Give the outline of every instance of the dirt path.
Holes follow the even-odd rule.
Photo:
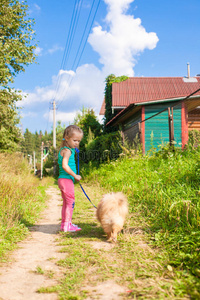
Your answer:
[[[36,290],[42,286],[50,286],[55,283],[55,279],[51,279],[49,274],[54,274],[54,278],[58,277],[62,274],[62,270],[56,265],[56,261],[66,255],[58,252],[59,248],[56,242],[57,237],[57,233],[59,229],[59,222],[61,207],[60,195],[59,191],[52,187],[47,190],[47,193],[50,197],[47,208],[43,214],[43,218],[35,226],[31,228],[31,234],[24,242],[19,243],[19,249],[13,252],[12,257],[12,263],[11,261],[7,267],[0,268],[0,299],[7,300],[57,300],[57,294],[38,294]]]
[[[31,233],[27,239],[19,244],[19,248],[12,253],[10,262],[4,267],[0,267],[0,300],[57,300],[58,296],[57,293],[38,293],[37,290],[41,287],[49,287],[57,284],[59,279],[63,276],[63,269],[56,264],[57,261],[65,258],[66,253],[60,253],[59,250],[63,247],[58,245],[58,232],[60,227],[61,201],[60,193],[55,187],[51,187],[46,191],[50,198],[48,202],[48,206],[44,212],[42,218],[35,226],[31,228]],[[104,283],[99,283],[96,288],[88,286],[88,290],[90,290],[91,297],[86,298],[89,299],[96,299],[98,294],[98,299],[112,300],[122,299],[120,293],[124,292],[124,288],[120,287],[115,282],[109,281]],[[106,251],[113,245],[103,242],[98,243],[94,243],[93,247],[102,248]]]
[[[61,244],[68,241],[65,235],[58,235],[60,221],[61,207],[61,198],[60,193],[55,187],[51,187],[46,191],[50,198],[46,210],[44,211],[42,219],[32,228],[29,237],[23,242],[19,244],[19,249],[13,252],[11,262],[6,266],[0,268],[0,300],[58,300],[58,293],[38,293],[37,290],[42,287],[50,287],[61,284],[60,279],[64,277],[71,282],[70,268],[58,266],[57,262],[61,259],[65,260],[67,265],[67,258],[76,260],[77,252],[82,258],[82,253],[88,255],[84,261],[77,261],[74,267],[80,268],[84,268],[83,264],[85,263],[87,267],[86,276],[81,287],[79,286],[75,292],[81,295],[81,291],[87,291],[87,300],[123,300],[131,297],[135,299],[190,299],[187,296],[179,297],[174,296],[173,287],[173,274],[164,267],[159,265],[156,259],[156,250],[151,249],[145,242],[145,238],[143,230],[138,228],[138,218],[135,226],[133,226],[134,219],[130,217],[127,221],[127,227],[123,235],[123,241],[119,247],[109,243],[102,237],[102,232],[98,234],[98,228],[95,223],[96,219],[93,208],[81,208],[81,204],[87,205],[80,189],[77,199],[80,199],[79,208],[76,222],[81,220],[83,229],[78,236],[71,240],[77,242],[73,245],[74,253],[63,251]],[[87,186],[89,193],[93,199],[100,200],[100,195],[98,189]],[[102,272],[106,272],[106,280],[102,280],[103,273],[96,273],[95,267],[99,264],[100,269],[103,263],[103,267]],[[130,279],[133,284],[133,291],[128,289]],[[99,262],[95,253],[99,253]],[[78,251],[84,248],[83,253]],[[91,255],[95,255],[92,260]],[[87,262],[90,257],[91,262]],[[90,245],[89,249],[85,246]],[[92,247],[95,251],[91,251]],[[94,239],[91,237],[98,237]]]

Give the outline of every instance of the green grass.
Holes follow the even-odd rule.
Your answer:
[[[8,252],[16,247],[17,242],[23,240],[29,232],[28,228],[34,224],[40,213],[45,207],[45,203],[46,197],[45,190],[48,183],[45,180],[41,182],[39,178],[37,178],[32,174],[27,162],[21,154],[0,154],[0,262],[6,261]]]
[[[65,254],[65,258],[56,262],[62,269],[63,276],[56,285],[49,288],[41,287],[37,292],[46,293],[57,292],[60,300],[66,300],[75,299],[80,300],[89,297],[92,299],[98,299],[98,285],[109,280],[125,288],[125,292],[122,295],[123,299],[189,299],[187,287],[195,293],[194,283],[193,279],[183,278],[183,272],[178,273],[175,267],[170,264],[169,254],[164,247],[153,246],[151,238],[154,237],[151,227],[139,210],[135,211],[130,205],[130,214],[126,221],[123,232],[118,235],[118,240],[117,244],[111,244],[106,242],[106,236],[101,227],[98,223],[95,216],[95,210],[82,192],[79,186],[76,184],[76,204],[74,214],[73,222],[81,226],[82,231],[75,233],[60,233],[60,241],[59,243],[62,247],[60,251]],[[106,190],[93,182],[88,183],[84,182],[83,187],[96,206]],[[91,287],[97,291],[92,293]],[[192,285],[186,285],[186,281]]]
[[[200,209],[199,205],[200,191],[200,151],[192,149],[183,152],[179,150],[173,152],[166,148],[162,152],[156,153],[144,157],[131,152],[127,155],[103,165],[96,169],[91,167],[82,174],[84,178],[83,186],[92,201],[96,206],[104,193],[112,191],[122,191],[127,195],[129,202],[129,215],[126,221],[123,233],[119,234],[117,244],[113,246],[106,242],[106,237],[95,216],[95,210],[80,189],[79,184],[75,185],[76,195],[76,202],[73,221],[81,227],[82,231],[75,233],[60,233],[59,237],[62,247],[61,251],[66,254],[64,259],[57,262],[64,272],[63,278],[58,280],[58,284],[52,287],[41,287],[37,292],[42,293],[57,293],[60,300],[73,299],[80,300],[89,297],[97,299],[98,295],[91,294],[90,286],[97,287],[99,283],[111,280],[124,287],[127,292],[122,295],[123,299],[200,299],[200,238],[199,219]],[[13,181],[19,188],[14,203],[10,199],[15,196],[13,191],[10,197],[5,197],[12,187],[8,185],[7,174],[5,183],[2,172],[0,178],[7,189],[0,206],[1,218],[1,225],[4,230],[4,234],[0,236],[3,250],[9,248],[26,235],[28,225],[32,224],[42,206],[40,202],[44,200],[44,187],[30,182],[30,197],[25,191],[20,194],[20,189],[26,186],[23,182],[28,175],[21,175],[22,167],[20,172],[14,175]],[[13,210],[5,210],[13,205]],[[25,195],[25,200],[21,199],[21,195]],[[14,174],[10,170],[9,177]],[[34,184],[33,192],[31,188]]]
[[[46,272],[41,268],[43,267],[37,266],[36,271],[36,273],[40,274],[44,274]]]
[[[178,150],[172,151],[166,148],[158,153],[153,153],[149,156],[144,156],[126,157],[112,162],[97,169],[90,170],[90,175],[85,179],[92,182],[99,182],[100,185],[110,191],[122,191],[128,196],[130,205],[130,212],[136,212],[144,217],[150,229],[150,236],[152,246],[164,247],[169,255],[168,262],[183,278],[185,283],[181,288],[182,283],[177,287],[183,290],[189,290],[191,295],[198,295],[200,298],[200,286],[199,282],[200,276],[200,195],[200,149],[183,151]]]

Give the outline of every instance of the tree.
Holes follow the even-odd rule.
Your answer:
[[[36,47],[32,43],[34,36],[34,32],[32,28],[33,23],[32,19],[27,18],[27,11],[28,7],[24,2],[20,3],[19,1],[15,0],[1,0],[0,13],[1,18],[0,19],[0,67],[1,71],[0,76],[0,81],[1,85],[7,86],[8,83],[14,81],[14,76],[21,71],[25,71],[24,66],[30,64],[35,60],[35,56],[33,52]]]
[[[66,127],[64,123],[64,125],[61,124],[61,121],[58,121],[56,127],[56,146],[58,152],[59,150],[62,142],[63,136],[63,134]],[[53,130],[51,133],[51,141],[53,141]]]
[[[34,144],[34,149],[36,157],[39,158],[41,155],[41,142],[42,144],[41,138],[38,133],[37,130],[33,136]]]
[[[24,134],[24,153],[31,155],[32,155],[33,152],[35,147],[33,146],[35,146],[34,143],[34,136],[27,128]]]
[[[102,126],[97,119],[97,116],[95,116],[95,113],[93,109],[89,109],[83,108],[81,112],[82,113],[78,113],[74,121],[74,123],[82,129],[84,133],[83,143],[87,143],[88,135],[92,133],[94,136],[94,138],[100,135],[102,131]]]
[[[1,108],[0,117],[0,121],[1,125],[0,130],[0,144],[1,150],[16,149],[22,136],[18,127],[17,126],[20,120],[18,114],[18,109],[16,104],[22,97],[19,92],[14,89],[11,85],[14,81],[14,78],[19,72],[24,71],[26,66],[34,62],[35,58],[34,50],[36,46],[34,42],[33,20],[27,17],[27,11],[28,7],[25,2],[21,2],[16,0],[1,0],[0,11],[0,89],[0,104]]]
[[[93,109],[85,108],[83,107],[81,111],[82,112],[77,113],[77,114],[74,120],[74,124],[75,124],[80,127],[83,131],[84,135],[82,140],[80,144],[80,147],[83,152],[87,150],[86,149],[87,146],[92,140],[93,139],[100,135],[101,135],[102,130],[102,126],[97,119],[97,118]]]
[[[16,104],[17,98],[16,94],[8,90],[2,90],[4,89],[0,90],[0,149],[6,151],[13,149],[12,150],[14,151],[18,149],[18,145],[21,140],[22,135],[21,134],[20,130],[17,126],[19,123],[19,117],[16,110]]]
[[[117,82],[119,82],[127,80],[128,78],[129,77],[125,76],[116,77],[113,73],[106,78],[105,95],[105,109],[104,126],[104,132],[108,133],[111,132],[115,131],[118,129],[115,127],[107,127],[106,125],[114,116],[113,112],[112,111],[112,83]]]

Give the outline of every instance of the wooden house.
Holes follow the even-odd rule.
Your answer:
[[[131,141],[138,135],[142,144],[143,153],[146,153],[152,146],[157,147],[163,142],[169,142],[169,119],[168,108],[170,108],[170,117],[173,109],[174,140],[177,146],[184,148],[188,140],[188,131],[193,129],[200,130],[200,76],[194,77],[134,77],[122,82],[112,84],[112,109],[114,116],[106,125],[113,126],[119,125],[124,136]],[[101,108],[100,114],[104,115],[105,109],[105,101]]]

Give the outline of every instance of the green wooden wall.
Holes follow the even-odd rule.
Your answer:
[[[159,149],[159,145],[163,143],[168,143],[169,141],[169,135],[168,114],[168,110],[167,110],[145,122],[145,152],[146,152],[152,148],[152,146],[158,149]],[[181,104],[180,104],[173,108],[174,122],[174,136],[176,144],[176,146],[181,147],[182,140],[181,137]],[[145,108],[145,119],[146,119],[157,113],[170,106],[170,107],[176,103],[174,102],[167,102],[169,103],[158,104],[146,105]]]
[[[137,123],[141,121],[141,110],[139,111],[132,116],[127,119],[123,125],[124,130],[126,130],[133,126]]]
[[[132,142],[136,143],[138,142],[138,138],[140,138],[139,127],[139,125],[138,125],[141,120],[141,110],[140,110],[133,116],[127,119],[123,125],[123,130],[125,138],[132,143]],[[137,136],[137,141],[136,139]]]

